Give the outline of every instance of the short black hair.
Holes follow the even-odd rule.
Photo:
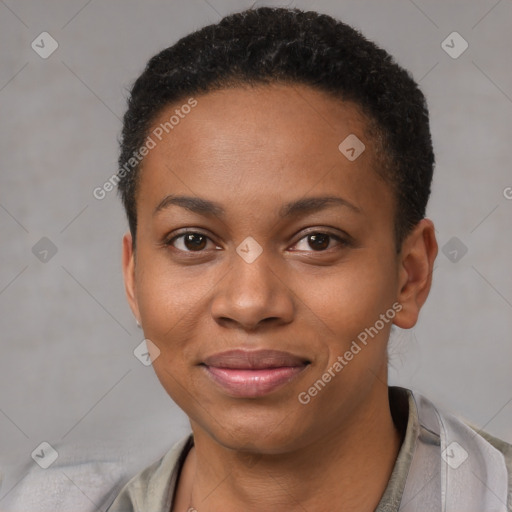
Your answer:
[[[135,245],[137,223],[136,196],[141,164],[134,156],[144,144],[155,119],[165,107],[191,96],[231,87],[278,83],[308,85],[341,100],[354,102],[367,121],[368,132],[372,134],[373,150],[379,155],[376,171],[392,186],[395,199],[395,237],[398,251],[404,238],[425,215],[435,162],[430,131],[428,110],[425,97],[408,71],[404,69],[384,50],[365,38],[358,30],[325,14],[297,9],[261,7],[225,16],[220,22],[206,26],[182,38],[150,59],[142,73],[133,84],[124,117],[120,146],[118,191],[124,206]]]

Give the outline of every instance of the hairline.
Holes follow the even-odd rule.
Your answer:
[[[371,161],[371,168],[390,190],[393,199],[392,203],[393,213],[393,234],[395,241],[396,252],[399,252],[407,232],[403,233],[399,232],[400,223],[398,219],[400,201],[398,195],[399,191],[389,169],[393,162],[393,157],[384,149],[385,139],[389,135],[385,127],[379,126],[378,120],[368,110],[365,104],[355,99],[347,98],[343,91],[336,92],[321,86],[298,80],[288,79],[279,79],[271,80],[265,77],[261,80],[247,79],[240,77],[227,76],[224,81],[218,81],[210,86],[207,90],[196,93],[192,91],[182,94],[172,101],[161,106],[151,117],[147,122],[146,129],[142,135],[142,139],[146,138],[165,111],[170,110],[178,106],[188,97],[193,96],[199,98],[216,92],[237,89],[251,90],[268,87],[279,86],[305,86],[316,92],[320,92],[333,100],[343,102],[354,108],[363,128],[363,134],[365,139],[372,142]],[[133,209],[135,225],[135,231],[132,235],[132,246],[134,253],[136,249],[136,239],[138,219],[137,208],[140,183],[146,157],[144,157],[133,170],[135,175],[132,189]]]

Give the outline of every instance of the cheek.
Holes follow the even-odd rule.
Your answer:
[[[205,297],[208,288],[196,280],[186,280],[165,272],[159,272],[157,267],[153,266],[141,280],[138,294],[142,321],[144,328],[144,336],[155,344],[160,351],[157,358],[152,362],[153,369],[162,386],[178,406],[187,411],[190,406],[193,379],[190,365],[196,358],[203,340],[199,339],[201,315],[201,299]]]
[[[161,353],[154,365],[156,370],[158,366],[170,368],[177,371],[182,361],[192,356],[195,348],[202,341],[197,339],[198,324],[204,314],[205,302],[213,285],[207,277],[208,273],[203,272],[202,276],[191,277],[188,269],[174,269],[167,263],[159,261],[158,257],[153,257],[151,262],[141,259],[141,271],[136,279],[136,291],[145,337],[155,343]]]
[[[141,250],[138,263],[139,271],[136,275],[136,292],[141,316],[145,320],[145,326],[157,332],[164,330],[170,331],[178,321],[185,324],[193,317],[198,304],[207,295],[208,291],[214,284],[210,277],[211,273],[202,268],[172,265],[163,248],[157,252],[149,250]]]
[[[298,293],[303,297],[307,307],[319,321],[319,326],[323,328],[328,335],[330,356],[338,355],[348,348],[351,342],[367,329],[371,328],[379,319],[381,314],[385,314],[393,305],[395,294],[396,280],[392,258],[374,257],[375,251],[362,251],[349,262],[328,275],[315,278],[315,286],[311,287],[311,280],[302,280],[302,288]],[[378,339],[387,339],[391,323],[388,318],[383,327],[380,321],[377,326],[379,331]]]

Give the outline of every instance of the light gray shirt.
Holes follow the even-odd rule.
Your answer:
[[[438,450],[440,446],[440,436],[420,423],[416,401],[411,391],[400,387],[389,387],[390,406],[395,423],[404,436],[389,482],[375,512],[387,512],[437,510],[437,506],[429,505],[424,500],[432,500],[432,494],[427,494],[428,482],[408,482],[414,453],[426,445]],[[176,444],[160,459],[133,477],[122,489],[109,508],[107,512],[170,512],[172,505],[179,475],[185,459],[193,444],[193,436],[191,434]],[[503,505],[508,512],[512,512],[512,445],[495,438],[484,432],[474,433],[503,454],[508,472],[508,496],[507,503]],[[402,503],[406,483],[410,487],[417,485],[418,491],[407,497],[407,503]]]

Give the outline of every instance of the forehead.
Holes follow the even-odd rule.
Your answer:
[[[157,204],[166,193],[174,193],[178,190],[203,197],[223,195],[228,200],[261,204],[262,195],[282,203],[287,195],[290,200],[307,195],[314,187],[320,194],[342,189],[356,203],[366,202],[374,193],[379,193],[384,203],[382,186],[386,187],[374,169],[375,154],[365,118],[357,105],[337,99],[307,86],[280,84],[224,89],[193,97],[197,104],[191,109],[181,107],[187,103],[188,98],[163,110],[153,124],[149,135],[155,140],[155,146],[143,161],[139,197],[148,203]]]
[[[276,149],[282,150],[291,149],[294,153],[303,156],[318,147],[330,145],[336,149],[343,138],[351,133],[358,134],[360,138],[368,140],[368,126],[359,106],[352,102],[342,101],[323,92],[304,85],[279,83],[275,84],[226,88],[195,97],[198,105],[179,118],[175,115],[183,108],[186,99],[163,109],[153,124],[153,130],[163,127],[172,117],[175,124],[162,134],[168,147],[198,155],[210,152],[214,147],[228,142],[226,136],[234,144],[258,151],[263,148],[269,154]],[[274,136],[279,132],[279,137]]]

